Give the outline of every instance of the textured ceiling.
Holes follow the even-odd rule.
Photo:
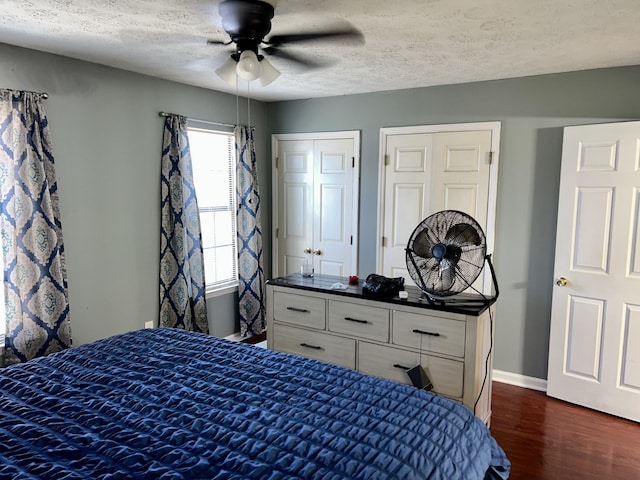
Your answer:
[[[269,59],[283,75],[267,88],[251,83],[251,97],[269,101],[361,93],[607,67],[640,64],[640,0],[279,0],[272,24],[272,34],[309,32],[348,22],[364,33],[365,46],[316,42],[290,48],[290,52],[330,64],[321,69],[306,71],[280,58]],[[217,13],[217,0],[1,0],[0,42],[31,48],[211,89],[232,92],[236,90],[216,77],[213,71],[227,59],[228,47],[206,44],[207,39],[227,40]],[[241,82],[239,90],[246,95],[247,82]]]

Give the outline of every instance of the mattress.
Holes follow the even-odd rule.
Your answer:
[[[461,479],[508,478],[510,463],[483,423],[464,406],[431,393],[333,365],[178,329],[146,329],[105,339],[0,370],[0,479],[272,479]]]

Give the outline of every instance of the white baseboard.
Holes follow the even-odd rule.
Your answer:
[[[235,333],[225,337],[223,337],[227,340],[238,342],[240,342],[243,338],[240,332],[235,332]]]
[[[547,380],[513,373],[494,369],[492,373],[492,377],[493,381],[514,385],[538,391],[546,392],[547,388]]]

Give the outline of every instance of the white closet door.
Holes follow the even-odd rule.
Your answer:
[[[354,147],[352,139],[314,140],[314,232],[313,251],[316,270],[323,274],[345,276],[358,273],[352,270],[352,229],[354,213],[353,202]]]
[[[292,273],[299,273],[302,264],[307,262],[311,256],[304,252],[313,246],[313,217],[314,207],[313,174],[314,157],[312,140],[294,141],[278,141],[278,173],[277,180],[278,202],[278,245],[277,270],[281,276]]]
[[[434,134],[433,143],[432,194],[431,203],[432,213],[441,210],[456,210],[464,212],[474,218],[486,234],[487,227],[490,164],[489,156],[492,132],[487,130],[480,131],[454,132],[446,132]],[[473,284],[473,288],[482,292],[485,276],[491,275],[487,267]]]
[[[487,235],[487,223],[489,208],[490,174],[490,153],[492,146],[493,130],[471,130],[467,131],[438,131],[431,133],[395,134],[386,136],[385,162],[382,186],[384,211],[381,220],[383,227],[381,254],[382,260],[381,271],[383,275],[392,277],[403,276],[406,284],[414,285],[406,268],[405,248],[412,232],[420,222],[433,213],[447,209],[463,211],[476,219]],[[474,286],[479,290],[483,290],[484,271]]]
[[[383,268],[381,274],[390,277],[405,277],[405,284],[413,284],[407,271],[405,257],[405,248],[412,232],[431,210],[431,189],[430,178],[432,166],[432,134],[415,134],[413,135],[394,135],[388,137],[385,159],[384,212]]]
[[[276,276],[300,272],[301,264],[310,262],[314,264],[316,273],[343,276],[357,274],[358,228],[359,145],[360,141],[359,132],[325,132],[321,133],[273,135],[272,139],[274,150],[274,199],[273,222],[274,240],[273,244],[274,272]]]

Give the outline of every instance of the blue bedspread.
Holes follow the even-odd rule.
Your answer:
[[[423,391],[323,363],[198,334],[169,329],[149,329],[117,336],[0,370],[0,479],[218,479],[419,479],[467,480],[508,477],[509,462],[482,422],[465,407]]]

